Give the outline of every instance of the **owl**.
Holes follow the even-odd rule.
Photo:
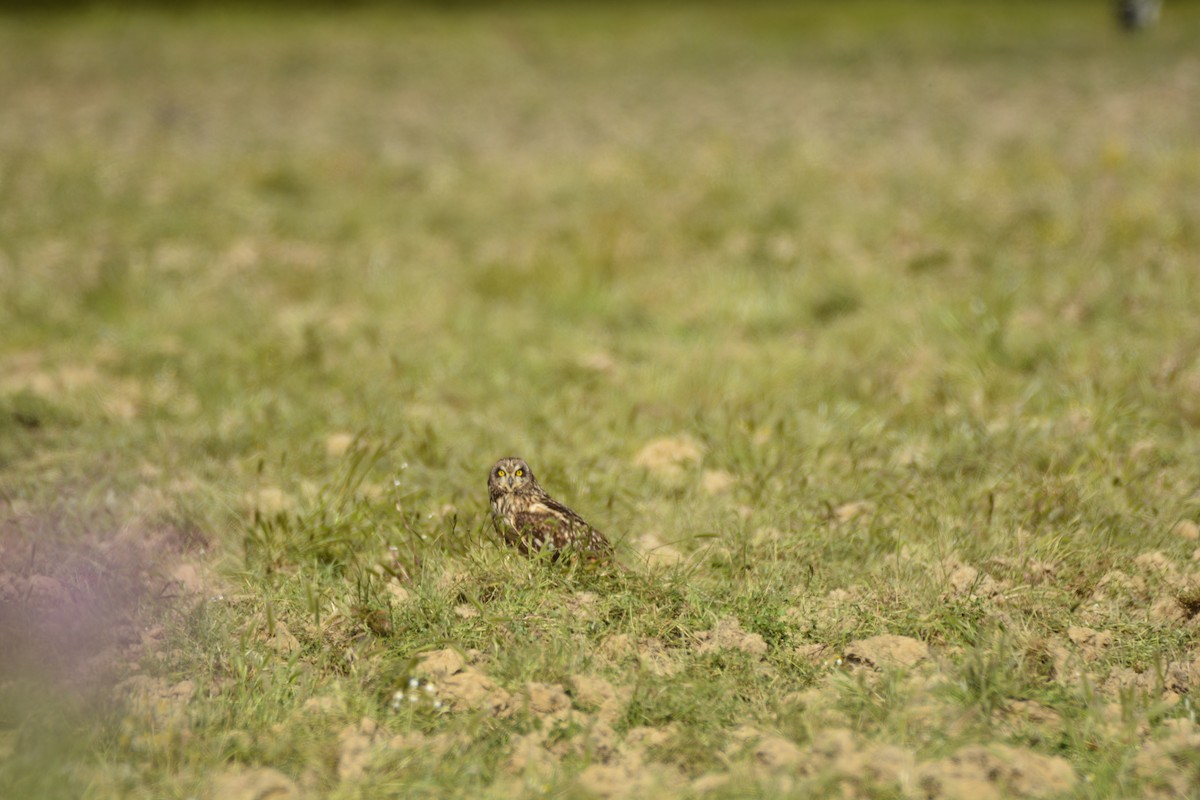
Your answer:
[[[510,457],[497,461],[489,471],[488,485],[493,523],[505,542],[526,554],[549,550],[554,561],[564,552],[580,554],[593,561],[612,563],[612,546],[603,534],[591,526],[572,510],[550,497],[540,486],[526,462],[520,458]]]

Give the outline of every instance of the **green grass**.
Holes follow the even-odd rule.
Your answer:
[[[1188,688],[1200,682],[1196,546],[1175,525],[1200,519],[1200,272],[1200,107],[1194,102],[1200,10],[1169,3],[1161,27],[1125,38],[1096,4],[859,3],[834,5],[646,6],[324,12],[81,13],[6,18],[0,36],[0,629],[12,645],[0,663],[0,796],[203,797],[232,768],[274,767],[314,797],[589,796],[598,764],[690,796],[912,796],[916,784],[847,776],[815,753],[834,729],[849,728],[862,748],[895,744],[924,766],[975,743],[1005,744],[1064,759],[1079,777],[1068,797],[1116,797],[1200,782],[1193,758],[1161,756],[1196,723]],[[616,539],[629,575],[526,560],[500,547],[487,519],[486,468],[508,454],[525,456],[548,489]],[[422,652],[455,647],[513,700],[502,715],[403,699]],[[925,641],[933,657],[912,669],[859,670],[837,660],[849,642],[888,632]],[[634,463],[647,442],[689,436],[703,453],[672,475]],[[528,681],[565,686],[577,713],[547,720],[524,702]],[[741,725],[791,741],[802,757],[780,766],[738,745]],[[766,643],[766,654],[708,647],[703,634],[729,618]],[[577,675],[606,679],[622,697],[606,718],[572,688]],[[348,771],[346,731],[367,718],[377,726],[367,768]],[[512,768],[519,737],[545,734],[546,764]],[[1071,626],[1113,634],[1095,653],[1071,643]],[[198,566],[197,593],[170,584],[181,563]],[[704,488],[711,470],[734,478],[723,492]],[[633,745],[645,725],[664,732],[653,746]],[[190,679],[190,697],[161,694]],[[419,731],[421,746],[386,744]]]

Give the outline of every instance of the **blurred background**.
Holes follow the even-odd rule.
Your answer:
[[[807,637],[823,643],[886,628],[963,651],[987,616],[977,597],[948,604],[939,579],[949,553],[1023,586],[1027,562],[1062,578],[1005,606],[1038,636],[1051,634],[1111,568],[1154,546],[1185,562],[1193,548],[1169,531],[1196,512],[1200,375],[1197,256],[1200,251],[1200,4],[855,0],[839,3],[7,3],[0,17],[0,600],[0,755],[16,751],[18,721],[38,718],[44,697],[17,679],[100,662],[111,672],[139,668],[223,685],[254,649],[247,620],[289,615],[316,665],[299,680],[334,685],[347,667],[322,637],[318,599],[352,618],[369,568],[396,550],[434,612],[405,622],[429,640],[460,638],[515,655],[494,674],[518,686],[547,648],[454,615],[438,575],[480,576],[514,569],[486,536],[485,468],[507,453],[526,456],[545,485],[609,533],[632,559],[689,567],[680,619],[650,616],[641,634],[712,627],[701,615],[718,606],[760,626],[789,690],[808,688],[817,669],[778,655]],[[189,793],[234,752],[263,763],[316,763],[301,732],[271,752],[278,710],[300,702],[284,684],[252,724],[230,694],[204,696],[189,750],[152,715],[83,736],[54,736],[97,764],[78,782],[124,797]],[[145,645],[132,619],[171,585],[220,596],[195,563],[237,584],[243,605],[212,603]],[[1130,617],[1152,604],[1147,595],[1098,620],[1129,637],[1122,667],[1194,646],[1181,625]],[[708,686],[711,731],[750,713],[739,698],[782,695],[754,666]],[[1130,745],[1116,735],[1059,748],[1123,789]],[[782,621],[785,608],[846,589],[862,601],[804,631]],[[26,796],[47,796],[53,752],[3,762]],[[652,586],[610,614],[632,626],[661,601]],[[458,759],[429,758],[428,773],[459,787]],[[224,738],[231,719],[257,730],[253,746]],[[471,753],[495,765],[501,743],[483,737]],[[365,680],[349,689],[365,709],[378,687]],[[396,634],[392,662],[416,645]],[[246,669],[244,699],[263,697]],[[698,771],[713,750],[693,746]],[[311,737],[332,748],[335,729]]]

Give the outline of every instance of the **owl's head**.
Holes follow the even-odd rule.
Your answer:
[[[489,490],[493,494],[517,493],[532,487],[537,487],[537,483],[530,468],[524,460],[514,457],[502,458],[493,465],[489,474]]]

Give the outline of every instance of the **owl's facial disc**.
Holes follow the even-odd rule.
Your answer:
[[[507,458],[499,460],[493,467],[490,479],[499,490],[507,492],[512,492],[533,480],[533,476],[525,462],[518,458]]]

